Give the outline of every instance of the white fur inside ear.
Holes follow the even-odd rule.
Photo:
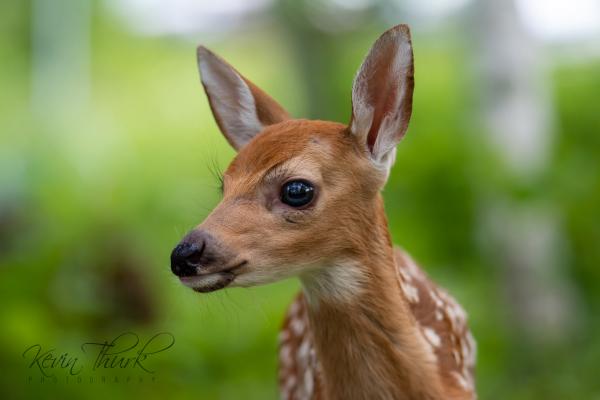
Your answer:
[[[246,82],[229,66],[210,53],[206,52],[199,58],[199,64],[202,80],[205,86],[215,112],[226,135],[237,150],[241,148],[264,128],[257,115],[255,100]]]
[[[375,165],[387,174],[395,159],[395,147],[403,135],[407,124],[406,115],[402,110],[412,105],[405,103],[411,99],[409,90],[413,90],[407,74],[412,73],[412,49],[409,37],[404,31],[397,31],[384,35],[374,45],[358,72],[354,82],[352,94],[353,114],[351,129],[352,133],[358,136],[367,144],[368,135],[374,122],[376,104],[388,104],[387,101],[379,102],[378,96],[386,95],[384,90],[377,91],[372,88],[382,88],[381,79],[388,83],[387,87],[395,87],[394,92],[386,94],[393,97],[393,102],[389,109],[382,115],[374,144],[371,153],[371,158]],[[393,52],[393,57],[388,65],[381,65],[381,60],[387,58],[387,52]],[[381,70],[387,71],[382,75]]]

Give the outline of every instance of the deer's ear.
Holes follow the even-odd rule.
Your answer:
[[[378,167],[384,168],[388,171],[393,163],[395,156],[395,147],[406,132],[412,109],[412,99],[414,83],[413,56],[410,33],[408,25],[399,25],[382,34],[371,49],[358,72],[353,84],[352,99],[352,118],[350,126],[351,132],[363,141],[372,159]]]
[[[232,66],[203,46],[197,48],[198,65],[201,76],[201,80],[208,98],[210,106],[216,121],[221,131],[229,143],[238,151],[256,135],[262,131],[266,126],[280,122],[289,118],[287,112],[274,100],[236,71]]]

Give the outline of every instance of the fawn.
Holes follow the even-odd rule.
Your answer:
[[[197,51],[201,79],[217,123],[225,138],[239,152],[223,175],[223,199],[204,221],[185,236],[171,254],[171,269],[183,284],[198,292],[209,292],[228,287],[245,287],[269,283],[294,276],[299,277],[303,290],[289,308],[280,337],[279,380],[282,399],[475,399],[474,384],[475,345],[462,308],[446,292],[435,285],[404,251],[392,246],[381,193],[395,158],[395,146],[405,133],[411,115],[413,86],[413,54],[409,28],[403,24],[386,31],[373,45],[356,76],[352,90],[352,116],[349,126],[332,122],[294,119],[276,102],[215,54],[200,45]]]

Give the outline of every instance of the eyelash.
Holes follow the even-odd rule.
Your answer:
[[[272,182],[276,182],[278,184],[283,184],[285,181],[289,176],[289,174],[287,170],[282,168],[278,168],[269,174],[269,176],[268,181]]]
[[[218,188],[221,194],[225,193],[224,192],[224,174],[217,162],[217,161],[213,159],[211,163],[209,165],[209,170],[214,177],[218,182]]]

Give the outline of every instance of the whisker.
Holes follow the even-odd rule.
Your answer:
[[[208,164],[208,168],[211,173],[218,183],[218,188],[222,196],[224,189],[224,174],[218,162],[217,155],[213,154],[212,157],[208,158],[209,162]]]

